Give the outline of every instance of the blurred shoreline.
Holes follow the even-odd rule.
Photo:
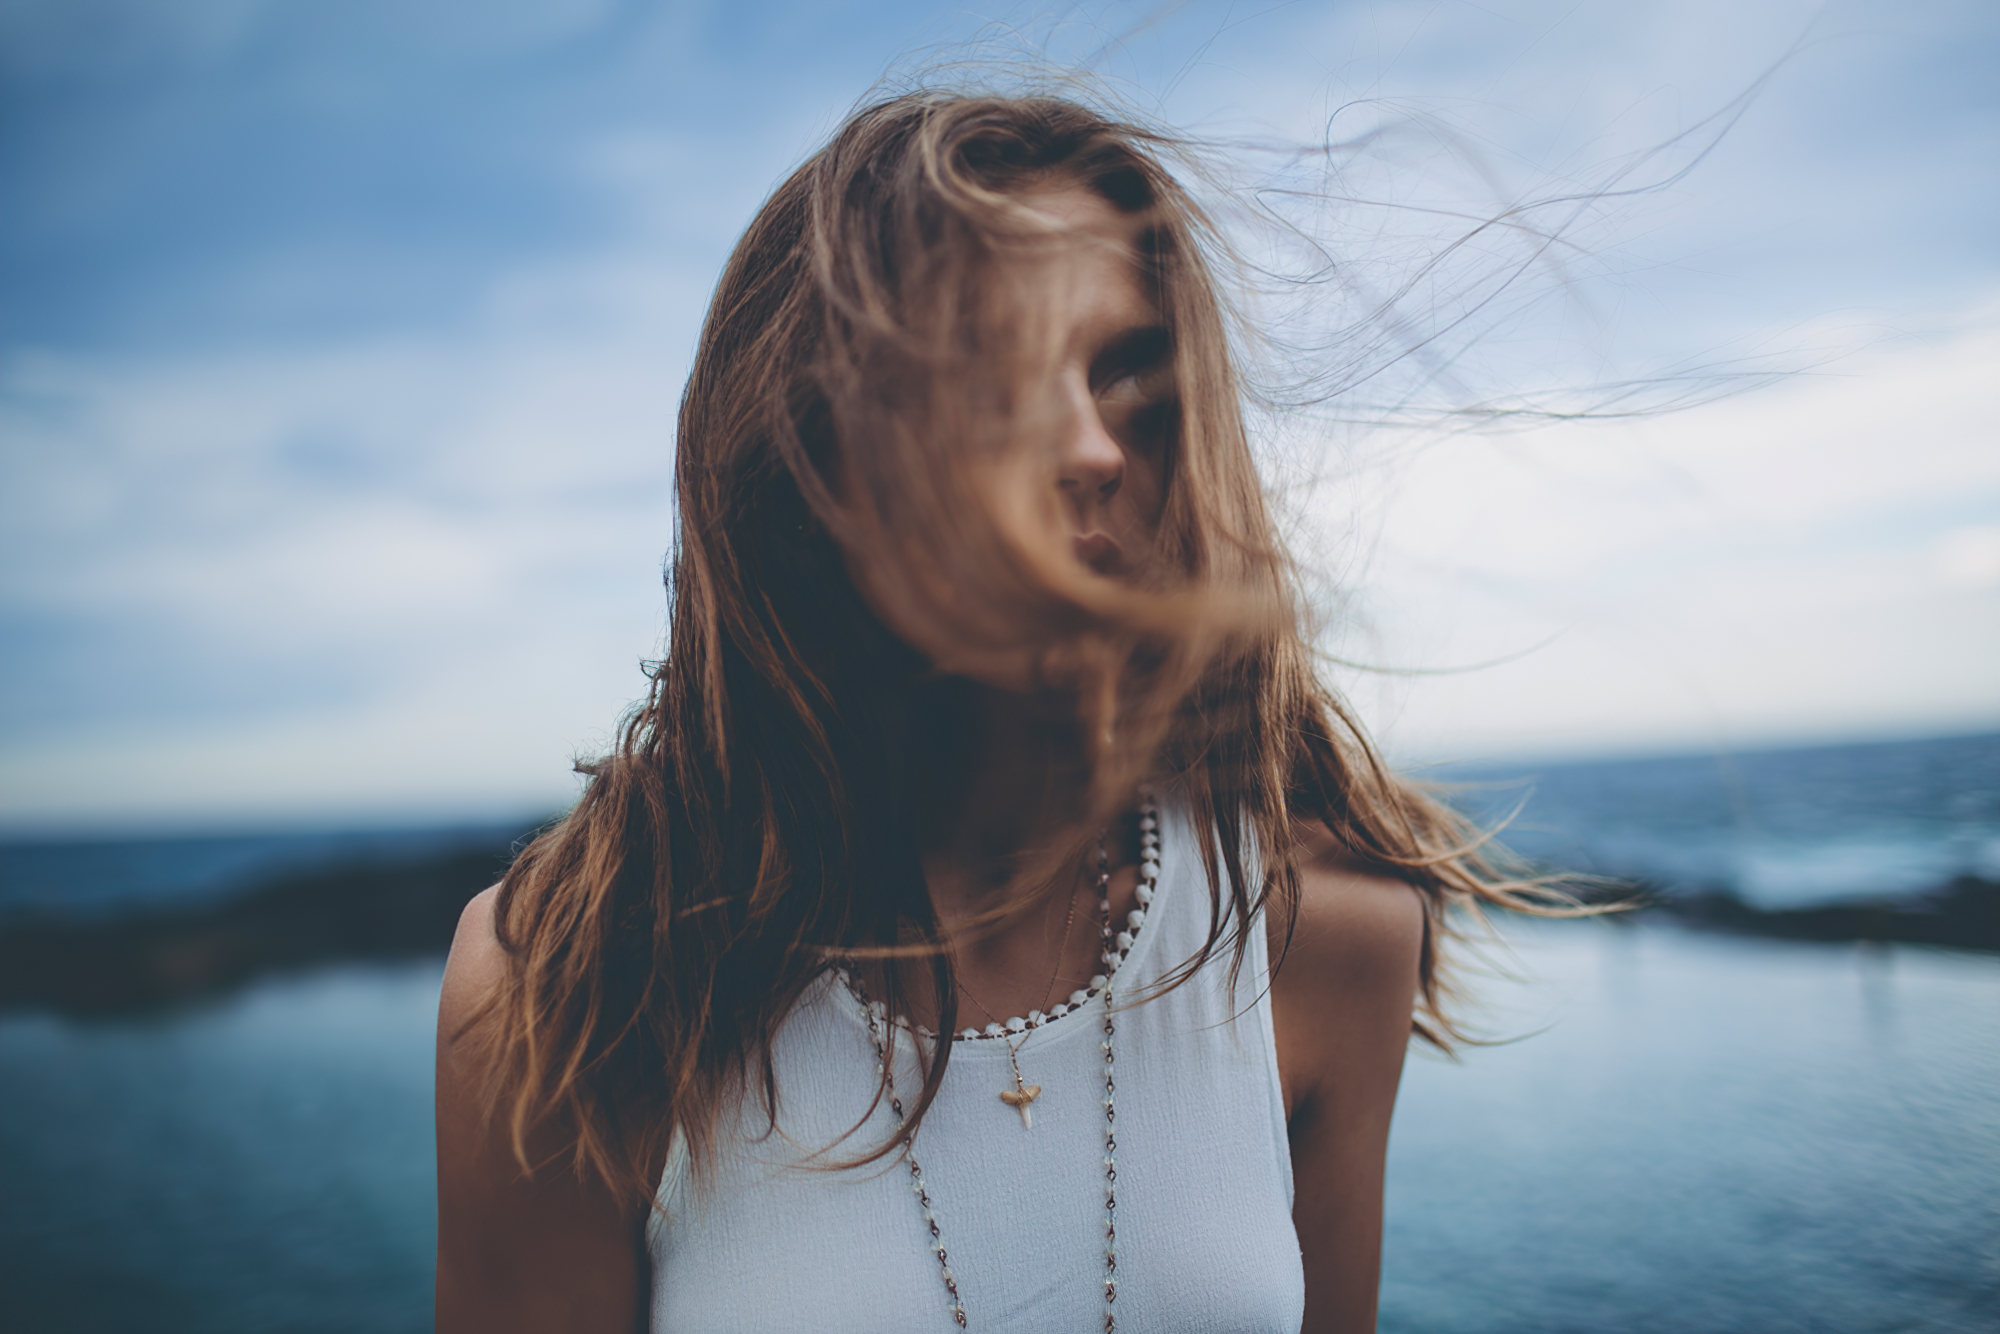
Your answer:
[[[0,918],[0,1011],[40,1008],[83,1017],[140,1013],[220,995],[265,976],[329,963],[440,956],[448,949],[461,909],[470,898],[499,879],[510,857],[508,850],[466,849],[395,863],[367,862],[278,878],[220,902],[81,918],[35,913]],[[1777,910],[1755,908],[1725,888],[1685,893],[1639,892],[1610,921],[1633,927],[1657,924],[1794,941],[1914,944],[2000,953],[2000,882],[1964,874],[1927,893]]]
[[[1642,890],[1631,898],[1629,911],[1611,915],[1609,920],[1640,923],[1662,920],[1684,927],[1785,940],[1833,943],[1917,944],[1976,951],[2000,952],[2000,882],[1969,874],[1957,876],[1932,890],[1906,895],[1860,899],[1806,907],[1771,909],[1755,907],[1727,888],[1668,894]]]
[[[267,975],[343,961],[384,960],[440,955],[447,950],[465,902],[500,878],[511,860],[516,839],[397,858],[378,857],[275,875],[238,892],[85,915],[38,908],[0,914],[0,1011],[38,1008],[76,1015],[117,1015],[149,1011],[222,994]]]
[[[1457,798],[1534,866],[1591,877],[1593,898],[1625,905],[1609,922],[1809,942],[1881,942],[2000,953],[2000,733],[1716,756],[1610,760],[1461,772]],[[497,881],[539,823],[524,821],[421,829],[0,844],[0,1011],[47,1010],[76,1016],[142,1014],[223,994],[261,977],[339,962],[442,956],[466,900]]]

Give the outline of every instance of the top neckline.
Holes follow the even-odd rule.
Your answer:
[[[1041,1022],[1014,1032],[993,1024],[970,1038],[961,1030],[950,1035],[954,1059],[985,1058],[1006,1059],[1009,1049],[1008,1037],[1042,1046],[1065,1034],[1089,1029],[1077,1016],[1094,1008],[1105,990],[1134,969],[1160,931],[1148,929],[1170,892],[1169,881],[1185,876],[1183,861],[1194,854],[1192,841],[1184,836],[1188,828],[1177,809],[1164,800],[1155,801],[1161,868],[1154,885],[1152,902],[1137,909],[1145,915],[1140,925],[1127,925],[1122,933],[1130,943],[1116,951],[1117,958],[1102,975],[1104,983],[1085,988],[1082,1003],[1064,1002],[1064,1013],[1049,1013]],[[826,974],[826,990],[838,993],[835,1007],[853,1023],[865,1029],[869,1021],[865,1007],[882,1005],[870,999],[844,966],[835,963]],[[901,1015],[892,1019],[901,1032],[916,1041],[935,1043],[939,1035],[926,1028],[920,1029]]]

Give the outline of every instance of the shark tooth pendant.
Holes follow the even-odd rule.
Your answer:
[[[1015,1085],[1014,1089],[1001,1091],[999,1096],[1002,1101],[1019,1112],[1024,1130],[1032,1128],[1033,1122],[1031,1104],[1042,1092],[1042,1086],[1025,1083],[1019,1066],[1018,1057],[1019,1048],[1009,1039],[1007,1047]],[[1023,1044],[1027,1038],[1023,1034]]]
[[[1021,1084],[1017,1073],[1017,1089],[1000,1091],[999,1097],[1002,1101],[1017,1109],[1020,1114],[1024,1129],[1031,1129],[1033,1125],[1031,1103],[1042,1092],[1041,1085]]]

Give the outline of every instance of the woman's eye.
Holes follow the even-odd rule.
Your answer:
[[[1127,373],[1104,384],[1097,394],[1098,409],[1107,429],[1128,447],[1149,453],[1162,447],[1174,431],[1178,407],[1172,375],[1164,371]]]
[[[1146,402],[1147,398],[1139,374],[1129,374],[1120,377],[1106,385],[1099,393],[1100,400],[1107,404],[1119,406],[1139,406]]]
[[[1128,409],[1142,407],[1172,397],[1171,374],[1163,369],[1125,373],[1106,383],[1098,392],[1099,401],[1107,405]]]

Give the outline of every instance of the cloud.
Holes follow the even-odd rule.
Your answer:
[[[597,743],[642,685],[637,663],[658,653],[664,609],[659,570],[671,536],[672,420],[704,291],[668,267],[608,258],[510,282],[472,334],[386,337],[247,353],[145,358],[18,357],[0,378],[0,429],[6,436],[0,606],[14,626],[0,802],[16,822],[90,809],[132,818],[171,810],[310,810],[362,799],[370,766],[381,797],[459,807],[476,794],[520,808],[567,799],[569,755]],[[180,754],[178,779],[158,781]]]
[[[1426,672],[1506,659],[1504,665],[1431,677],[1361,677],[1354,682],[1403,751],[1621,749],[1992,724],[2000,715],[2000,616],[1989,571],[2000,504],[2000,387],[1988,370],[2000,357],[2000,322],[1990,305],[1972,313],[1952,336],[1890,341],[1763,392],[1636,423],[1557,425],[1519,434],[1450,436],[1382,472],[1368,562],[1347,573],[1361,588],[1338,650],[1351,659]],[[1327,528],[1367,522],[1368,510],[1353,497],[1320,517]]]
[[[1938,573],[1948,586],[1976,590],[2000,587],[2000,525],[1974,525],[1954,529],[1939,537],[1934,548]]]
[[[570,754],[600,747],[659,644],[674,409],[713,276],[756,204],[901,48],[973,30],[952,6],[609,6],[590,0],[302,9],[252,0],[66,5],[9,0],[1,65],[27,128],[0,145],[12,218],[0,259],[10,294],[0,376],[0,808],[12,822],[188,820],[551,808],[571,796]],[[1759,395],[1637,424],[1484,435],[1326,434],[1298,419],[1275,463],[1328,484],[1297,496],[1354,614],[1341,647],[1366,660],[1436,668],[1551,647],[1486,673],[1356,682],[1380,724],[1411,754],[1484,746],[1543,749],[1992,717],[1993,475],[1993,318],[1982,309],[1950,336],[1893,338]],[[1786,67],[1714,155],[1674,191],[1590,213],[1570,237],[1581,247],[1447,358],[1466,396],[1528,391],[1668,364],[1692,350],[1852,348],[1857,328],[1939,329],[1937,293],[1992,290],[1990,159],[2000,124],[1977,68],[1994,35],[1990,5],[1437,3],[1392,1],[1259,12],[1193,4],[1128,39],[1109,66],[1194,131],[1309,140],[1362,119],[1393,130],[1341,165],[1354,192],[1395,203],[1321,216],[1332,253],[1378,291],[1454,233],[1415,206],[1479,203],[1589,185],[1741,93],[1805,29],[1828,39]],[[1056,25],[1051,50],[1095,47],[1141,9],[1104,4]],[[1471,257],[1406,308],[1419,325],[1450,310]]]

